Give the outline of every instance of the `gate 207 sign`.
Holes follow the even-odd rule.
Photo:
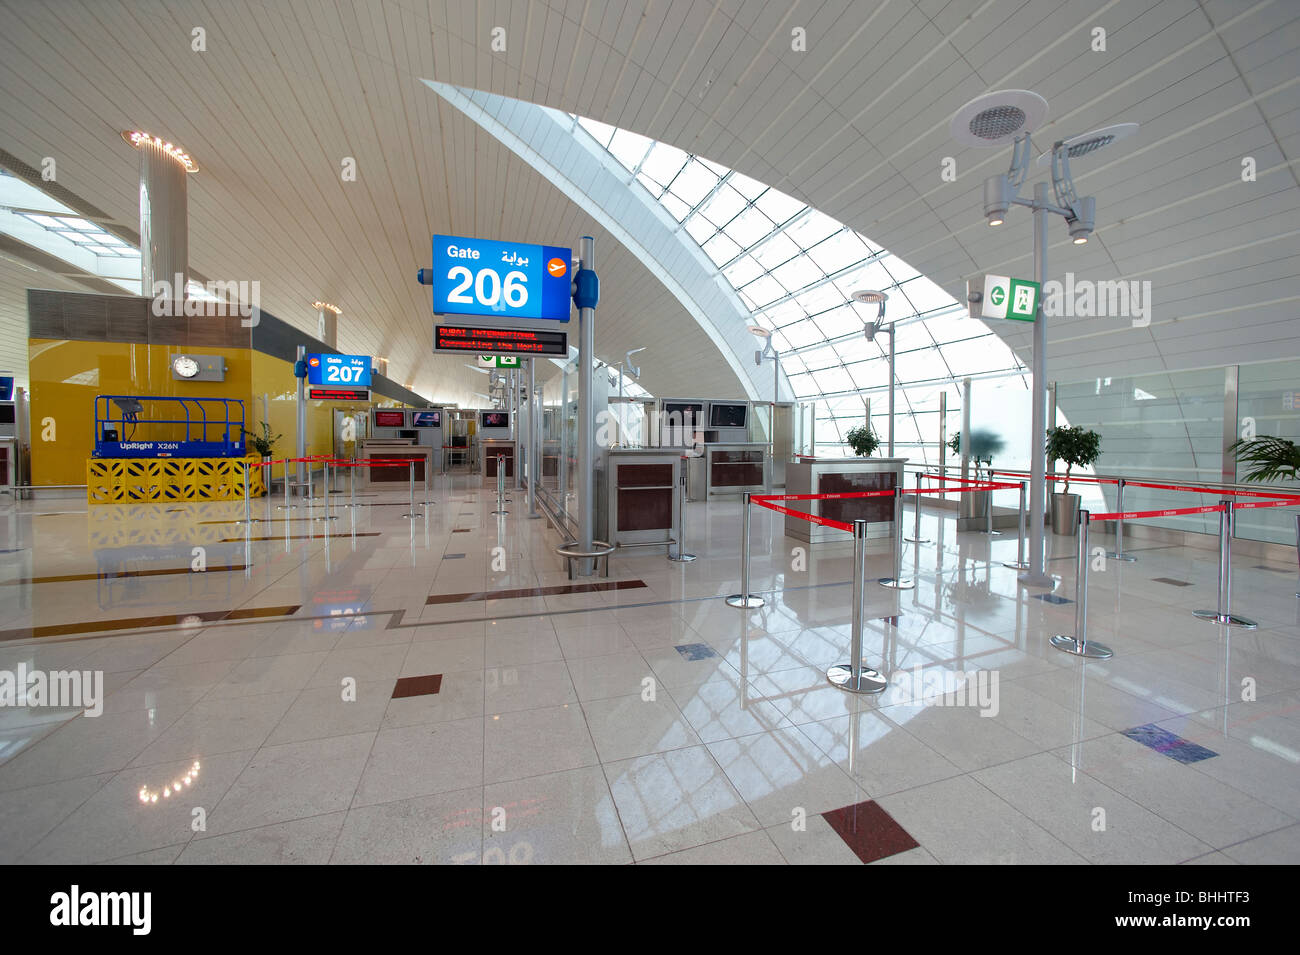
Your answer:
[[[433,235],[431,281],[434,314],[489,316],[498,319],[527,319],[566,322],[570,320],[572,297],[572,250],[567,248],[440,235]]]

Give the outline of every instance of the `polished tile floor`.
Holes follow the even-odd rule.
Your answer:
[[[924,543],[905,547],[904,568],[917,587],[897,592],[873,583],[891,572],[885,545],[872,545],[863,659],[891,677],[883,695],[855,697],[827,684],[823,671],[849,656],[850,553],[844,544],[801,550],[770,511],[754,510],[752,584],[766,606],[742,613],[720,599],[738,590],[739,503],[690,504],[687,564],[638,551],[611,560],[611,586],[571,588],[546,520],[528,519],[522,493],[498,519],[493,496],[468,477],[438,478],[431,505],[410,521],[404,492],[380,491],[325,522],[319,505],[287,512],[258,500],[252,529],[235,526],[242,504],[86,506],[76,502],[0,503],[0,669],[103,671],[103,714],[19,705],[0,708],[0,862],[787,863],[1300,863],[1300,611],[1294,566],[1243,558],[1235,570],[1234,610],[1260,621],[1258,631],[1230,630],[1189,616],[1215,598],[1215,551],[1136,542],[1137,563],[1111,561],[1091,574],[1088,635],[1114,648],[1113,660],[1082,662],[1047,645],[1053,633],[1074,633],[1073,543],[1056,537],[1050,557],[1064,604],[1035,599],[1001,563],[1014,558],[1016,538],[956,532],[952,519],[925,514]]]

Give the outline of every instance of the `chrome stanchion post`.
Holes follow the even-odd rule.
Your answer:
[[[900,590],[913,589],[915,585],[914,580],[902,577],[901,571],[902,559],[902,484],[895,486],[894,491],[895,509],[892,531],[894,542],[894,560],[893,567],[894,573],[892,577],[879,579],[878,583],[887,588]]]
[[[749,583],[750,561],[750,492],[743,492],[742,499],[743,517],[742,521],[741,564],[741,593],[730,595],[726,598],[727,605],[741,609],[752,609],[764,606],[765,602],[762,597],[751,593]]]
[[[323,462],[323,481],[324,511],[323,515],[317,516],[313,519],[328,521],[337,519],[337,516],[331,514],[331,505],[330,484],[331,480],[330,463],[328,459]]]
[[[1300,512],[1296,516],[1296,547],[1298,568],[1300,568]],[[1298,591],[1295,597],[1300,598],[1300,591]]]
[[[243,462],[243,480],[244,502],[244,520],[234,522],[238,525],[248,526],[256,521],[251,516],[250,488],[249,487],[249,463],[246,458]]]
[[[1022,570],[1028,570],[1028,565],[1025,559],[1025,530],[1027,482],[1021,481],[1019,485],[1018,534],[1017,558],[1015,562],[1004,562],[1003,566],[1013,569]]]
[[[914,532],[912,536],[904,539],[910,543],[929,543],[928,539],[922,538],[921,533],[922,477],[922,472],[918,470],[916,473],[916,490],[915,497]]]
[[[290,492],[289,463],[289,459],[285,459],[282,463],[283,467],[284,491],[284,505],[277,505],[277,509],[286,510],[296,509],[297,505],[290,502]]]
[[[505,459],[503,455],[497,455],[496,459],[497,481],[497,492],[498,502],[497,509],[491,513],[498,515],[504,515],[509,513],[504,504],[505,488]]]
[[[865,600],[866,539],[867,521],[863,519],[854,519],[853,524],[854,551],[853,555],[850,660],[846,663],[832,666],[825,672],[828,682],[848,692],[862,694],[882,692],[888,683],[877,670],[862,667],[862,635],[865,613],[864,605]]]
[[[1107,659],[1113,656],[1113,650],[1096,642],[1088,643],[1086,636],[1087,596],[1087,580],[1090,556],[1088,545],[1090,514],[1087,510],[1080,510],[1079,515],[1077,561],[1076,565],[1075,622],[1075,635],[1058,634],[1050,638],[1051,645],[1062,651],[1086,658]]]
[[[1234,520],[1232,499],[1223,499],[1220,503],[1223,507],[1220,516],[1220,550],[1217,610],[1195,610],[1193,616],[1223,625],[1240,627],[1244,629],[1256,629],[1258,625],[1255,621],[1231,614],[1231,544]]]
[[[415,511],[414,492],[414,459],[408,459],[408,485],[409,511],[401,516],[407,519],[413,519],[420,516],[420,512]]]
[[[988,496],[986,512],[986,526],[983,532],[986,536],[1001,536],[1001,533],[994,530],[993,523],[993,517],[995,489],[990,488],[986,492]],[[992,470],[990,467],[989,478],[989,483],[994,483]]]
[[[679,477],[677,493],[678,501],[678,518],[677,555],[669,554],[667,559],[677,562],[687,562],[697,560],[696,555],[685,552],[684,540],[686,520],[686,467],[679,467]],[[687,461],[683,456],[682,461]]]
[[[1130,562],[1135,562],[1136,558],[1123,552],[1124,510],[1124,493],[1126,482],[1122,477],[1117,482],[1117,498],[1116,509],[1118,513],[1115,530],[1116,542],[1115,550],[1107,553],[1108,558]]]

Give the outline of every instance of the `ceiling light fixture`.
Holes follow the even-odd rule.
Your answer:
[[[312,303],[312,307],[319,311],[323,310],[332,312],[336,316],[341,314],[342,310],[341,308],[333,304],[321,301],[316,301]]]
[[[191,157],[178,146],[142,131],[123,131],[121,135],[124,140],[138,150],[147,147],[158,149],[185,167],[187,172],[194,173],[198,171],[197,165]]]

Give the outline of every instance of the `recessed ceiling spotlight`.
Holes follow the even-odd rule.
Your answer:
[[[136,149],[153,148],[161,151],[185,167],[188,172],[193,173],[198,171],[197,165],[189,155],[179,147],[158,137],[139,130],[131,131],[122,131],[122,138]]]
[[[994,147],[1012,143],[1018,135],[1036,130],[1047,116],[1048,102],[1041,96],[1028,90],[1002,90],[986,93],[962,106],[953,117],[950,124],[950,135],[958,144],[977,147]]]

